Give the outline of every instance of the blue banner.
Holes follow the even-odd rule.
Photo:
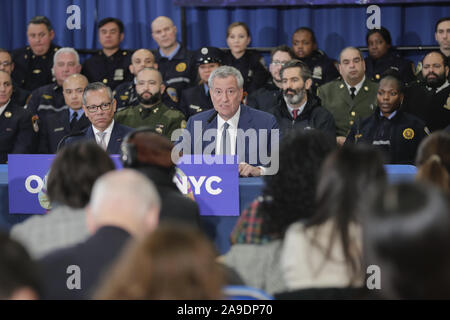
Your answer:
[[[197,7],[220,6],[232,6],[236,7],[249,6],[261,7],[266,6],[301,6],[305,5],[312,6],[335,5],[362,5],[366,6],[374,4],[389,4],[428,3],[426,4],[435,3],[442,3],[449,2],[446,0],[435,0],[431,1],[419,0],[173,0],[173,3],[178,6],[193,6]]]
[[[200,209],[200,214],[210,216],[239,216],[239,180],[237,156],[229,156],[225,159],[221,156],[188,155],[181,158],[178,166],[176,178],[176,183],[179,189],[185,194],[195,199]]]
[[[50,207],[46,192],[46,185],[48,173],[55,155],[51,154],[40,155],[18,154],[10,154],[8,157],[8,171],[9,205],[9,214],[44,214]],[[118,155],[110,155],[117,168],[123,168]]]

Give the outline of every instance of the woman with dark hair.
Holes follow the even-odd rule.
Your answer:
[[[416,161],[416,165],[418,168],[417,177],[416,175],[417,180],[430,183],[440,188],[450,194],[450,133],[442,131],[437,131],[424,139],[418,149]]]
[[[248,50],[247,48],[251,41],[250,31],[247,25],[242,22],[234,22],[228,26],[227,30],[226,41],[230,50],[224,54],[224,65],[232,66],[240,71],[244,79],[244,92],[248,94],[261,87],[265,84],[270,77],[270,74],[265,67],[263,57],[256,52]]]
[[[215,261],[216,254],[212,244],[195,229],[172,225],[162,226],[139,242],[132,244],[123,254],[104,281],[96,295],[96,299],[117,300],[192,300],[219,299],[223,298],[222,289],[225,283],[223,271],[219,264]]]
[[[373,274],[373,284],[378,284],[379,290],[375,290],[381,298],[390,299],[450,299],[450,211],[449,198],[438,189],[432,186],[413,183],[403,183],[385,188],[375,199],[373,206],[364,219],[363,229],[366,266],[376,266],[379,272]]]
[[[375,148],[363,145],[344,146],[329,156],[321,169],[316,198],[316,212],[310,219],[292,224],[286,232],[281,259],[283,275],[289,290],[320,288],[334,288],[361,287],[365,276],[362,269],[362,239],[360,225],[360,216],[365,210],[370,197],[380,185],[384,185],[386,181],[386,175],[381,157]]]
[[[365,59],[366,69],[366,75],[371,79],[377,82],[381,79],[382,75],[386,70],[393,69],[399,72],[402,82],[409,83],[415,80],[413,63],[409,60],[404,59],[399,56],[392,47],[392,42],[390,33],[386,28],[382,27],[379,29],[373,29],[369,30],[366,36],[366,41],[370,55]]]
[[[293,130],[281,141],[279,157],[279,170],[277,175],[265,177],[266,186],[262,197],[254,201],[249,208],[242,213],[231,235],[233,245],[230,250],[223,258],[223,262],[237,271],[247,285],[264,290],[271,294],[285,290],[286,286],[281,276],[280,261],[280,254],[284,233],[290,224],[301,219],[308,219],[315,213],[315,196],[318,173],[323,161],[335,146],[326,134],[317,130]]]
[[[47,181],[47,192],[51,205],[51,209],[46,215],[36,215],[13,227],[10,234],[23,243],[34,258],[39,258],[53,250],[71,245],[83,240],[89,235],[85,220],[84,207],[88,204],[92,187],[97,178],[107,172],[114,170],[115,166],[108,154],[94,142],[83,141],[68,145],[59,151],[51,166]]]

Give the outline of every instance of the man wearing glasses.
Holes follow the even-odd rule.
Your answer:
[[[30,95],[30,92],[26,90],[21,88],[13,81],[12,86],[13,84],[13,92],[11,98],[11,102],[16,105],[23,107],[27,102]],[[4,71],[10,75],[14,69],[14,63],[12,62],[12,58],[10,54],[7,50],[0,48],[0,71]]]
[[[116,108],[116,101],[113,97],[111,89],[107,86],[100,82],[89,83],[84,90],[82,100],[84,113],[88,118],[92,125],[81,132],[70,137],[63,143],[68,144],[78,140],[87,139],[93,139],[105,150],[111,154],[120,154],[120,146],[123,139],[132,129],[126,126],[114,122],[114,115]]]
[[[278,105],[278,101],[282,98],[282,84],[280,74],[281,67],[294,58],[294,54],[290,48],[284,44],[273,49],[271,53],[271,61],[269,69],[272,76],[264,86],[258,89],[249,95],[247,99],[247,104],[252,107],[268,112],[272,112],[274,108]]]

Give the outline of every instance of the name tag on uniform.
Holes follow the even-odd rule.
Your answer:
[[[112,80],[116,81],[120,81],[124,80],[124,70],[122,69],[116,69],[114,75],[114,79]]]
[[[54,131],[55,132],[63,131],[64,129],[64,127],[59,127],[61,128],[55,128]]]

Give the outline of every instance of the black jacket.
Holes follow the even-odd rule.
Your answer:
[[[353,125],[347,138],[345,144],[360,143],[364,143],[374,145],[384,153],[386,163],[393,164],[414,164],[417,149],[422,139],[428,135],[428,130],[423,122],[418,118],[401,110],[397,110],[397,114],[390,120],[380,115],[380,109],[377,107],[371,116]]]
[[[294,120],[292,115],[289,111],[283,97],[278,100],[278,104],[273,113],[276,118],[283,136],[285,136],[290,130],[299,128],[302,129],[316,129],[321,130],[328,134],[335,139],[336,135],[336,131],[334,119],[330,112],[321,106],[319,98],[308,92],[307,97],[307,102],[302,113]]]
[[[213,108],[213,104],[210,95],[205,93],[204,85],[203,83],[194,87],[183,90],[181,97],[180,110],[186,115],[186,119],[193,115],[203,111],[208,110]]]
[[[396,70],[400,75],[401,80],[405,83],[410,83],[415,80],[415,76],[413,72],[413,64],[410,60],[404,59],[398,55],[395,51],[391,49],[386,55],[376,60],[375,60],[369,56],[365,58],[366,72],[366,76],[374,81],[379,82],[383,73],[389,69]]]
[[[268,112],[273,113],[273,109],[277,106],[279,99],[282,98],[282,90],[275,85],[272,78],[270,78],[263,87],[259,88],[248,96],[247,101],[247,105],[248,105],[257,109]]]
[[[200,220],[199,209],[196,203],[192,200],[184,196],[178,189],[172,179],[172,170],[149,165],[140,165],[135,169],[148,177],[155,185],[161,198],[160,222],[169,222],[171,221],[181,223],[185,223],[197,228],[200,226]]]

